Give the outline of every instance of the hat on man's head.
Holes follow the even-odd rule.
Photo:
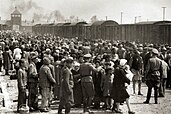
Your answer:
[[[31,52],[30,55],[30,59],[32,59],[32,60],[38,57],[38,56],[35,52]]]
[[[152,51],[153,54],[158,55],[159,53],[157,49],[153,48]]]
[[[85,53],[84,58],[91,58],[91,54],[86,54]]]
[[[50,64],[50,61],[48,57],[44,57],[43,60],[43,64],[48,65]]]

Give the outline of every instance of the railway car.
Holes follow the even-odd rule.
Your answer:
[[[85,39],[92,39],[97,40],[95,39],[112,40],[131,41],[133,41],[143,43],[150,43],[167,44],[171,45],[170,38],[171,40],[171,21],[155,21],[145,22],[141,22],[134,24],[123,24],[119,25],[117,22],[110,20],[106,20],[108,21],[98,21],[91,24],[91,23],[82,22],[74,23],[67,23],[47,24],[38,24],[34,26],[33,27],[33,31],[34,33],[45,34],[51,34],[57,36],[68,38],[72,38],[77,37],[81,40]],[[4,29],[2,25],[0,25],[0,29]]]
[[[94,22],[91,26],[91,39],[99,39],[108,40],[112,39],[114,40],[118,39],[118,35],[119,25],[118,23],[112,20],[109,20],[105,21],[98,21]]]
[[[148,22],[142,22],[134,24],[126,24],[120,25],[119,35],[119,39],[123,41],[134,41],[142,43],[169,43],[170,35],[171,31],[170,28],[171,22],[169,21],[152,21]]]

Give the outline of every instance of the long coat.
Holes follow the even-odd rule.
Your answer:
[[[125,101],[127,97],[128,99],[129,97],[129,95],[126,90],[125,83],[126,83],[130,84],[130,80],[126,77],[126,74],[123,68],[121,67],[116,67],[115,71],[114,72],[114,77],[115,75],[113,82],[113,87],[111,92],[111,96],[115,101],[116,102],[121,103]]]
[[[60,93],[60,101],[62,105],[68,104],[66,103],[73,104],[74,102],[73,91],[74,83],[72,73],[70,69],[66,67],[65,66],[62,70],[61,80]]]
[[[57,98],[59,98],[60,92],[60,85],[61,81],[60,83],[61,75],[61,71],[62,67],[56,63],[54,65],[55,72],[55,76],[56,84],[54,86],[54,96]]]
[[[48,65],[44,65],[40,68],[39,75],[39,86],[42,88],[50,88],[51,86],[52,85],[56,83],[56,82],[51,71],[51,70]]]
[[[10,51],[6,51],[3,53],[4,63],[4,69],[6,70],[10,70],[11,66],[11,62],[10,62],[12,59],[12,52]]]
[[[73,77],[74,81],[74,86],[73,90],[74,98],[74,103],[77,105],[82,104],[83,100],[83,96],[82,91],[81,82],[79,73],[79,69],[78,71],[74,70],[72,70]]]

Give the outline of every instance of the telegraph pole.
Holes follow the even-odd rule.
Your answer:
[[[135,17],[135,24],[137,20],[137,17]]]
[[[163,22],[165,19],[165,11],[166,7],[162,7],[163,11]]]
[[[121,24],[122,24],[123,12],[121,12]]]
[[[107,15],[106,17],[106,22],[107,20]]]

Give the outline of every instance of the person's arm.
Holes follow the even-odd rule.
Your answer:
[[[22,71],[19,70],[17,74],[18,74],[18,80],[19,88],[23,90],[24,88],[25,90],[25,86],[23,80],[23,76]]]
[[[46,71],[47,76],[50,82],[54,84],[56,83],[56,82],[52,75],[50,68],[49,67]]]
[[[147,77],[148,72],[149,74],[150,68],[150,61],[148,60],[145,70],[145,80]]]

